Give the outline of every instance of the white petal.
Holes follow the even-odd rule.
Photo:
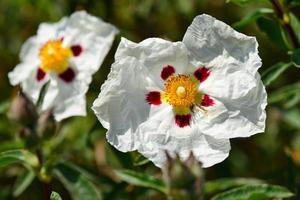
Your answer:
[[[38,69],[39,63],[35,62],[30,63],[28,62],[24,62],[19,64],[15,67],[13,71],[9,72],[8,76],[11,84],[14,85],[20,84],[23,92],[24,92],[35,104],[38,99],[40,91],[42,87],[49,79],[50,78],[46,75],[44,79],[40,81],[37,81],[36,77]]]
[[[124,38],[122,38],[116,53],[115,55],[115,59],[121,59],[125,57],[133,57],[137,59],[141,66],[143,66],[148,72],[148,78],[154,81],[157,86],[162,90],[164,86],[164,82],[161,77],[161,72],[163,68],[168,65],[173,65],[177,73],[186,73],[187,70],[194,68],[190,62],[189,53],[185,46],[182,42],[172,42],[157,38],[150,38],[143,41],[139,43],[135,43],[128,40]]]
[[[40,42],[36,36],[32,36],[27,40],[26,41],[22,46],[20,53],[20,58],[21,62],[38,62],[39,58],[39,51],[43,43]]]
[[[41,23],[38,28],[37,34],[37,38],[39,42],[43,44],[44,43],[48,41],[48,40],[59,39],[63,37],[64,37],[66,24],[67,24],[68,19],[67,17],[63,17],[60,21],[53,23]]]
[[[240,98],[236,99],[223,99],[219,101],[217,99],[213,99],[217,104],[207,108],[207,116],[200,116],[203,117],[199,122],[199,125],[204,134],[209,135],[215,138],[227,138],[244,137],[248,137],[257,133],[263,132],[265,128],[265,124],[266,116],[265,108],[267,104],[267,97],[265,89],[262,83],[258,74],[256,74],[256,78],[255,82],[257,86],[253,88],[244,96]],[[213,110],[213,113],[218,113],[211,117],[211,110]]]
[[[73,116],[86,116],[86,104],[85,95],[88,89],[89,83],[91,82],[91,78],[90,74],[86,74],[82,72],[75,72],[76,74],[75,79],[72,81],[67,83],[55,74],[50,74],[51,78],[50,84],[47,90],[42,107],[42,110],[53,109],[54,116],[57,121],[60,121],[65,118]]]
[[[99,68],[108,52],[109,51],[115,36],[118,32],[117,28],[110,24],[104,22],[99,18],[92,16],[88,14],[84,11],[78,11],[71,15],[66,25],[65,31],[64,44],[68,46],[76,45],[80,45],[83,49],[82,53],[78,56],[73,58],[73,62],[78,69],[82,71],[86,71],[92,73],[96,72]]]
[[[140,123],[148,119],[149,106],[145,100],[147,80],[144,78],[146,74],[142,71],[136,59],[132,58],[124,58],[124,59],[116,61],[113,65],[110,73],[106,82],[102,85],[100,94],[93,104],[92,108],[103,126],[108,129],[107,138],[111,144],[121,151],[128,151],[135,150],[138,143],[135,133]]]
[[[189,27],[183,39],[183,41],[187,47],[192,53],[196,59],[205,63],[208,63],[215,58],[222,55],[224,59],[229,58],[233,59],[236,63],[241,68],[253,75],[261,65],[261,60],[258,55],[258,45],[255,37],[250,37],[240,33],[236,31],[226,24],[208,15],[205,14],[197,16],[192,23]]]
[[[204,93],[217,98],[226,99],[237,99],[242,97],[248,94],[250,90],[257,86],[255,77],[252,74],[245,70],[243,70],[236,64],[232,58],[225,59],[221,55],[212,60],[207,66],[209,68],[210,74],[206,80],[200,84],[200,90]]]
[[[157,166],[162,168],[166,161],[165,150],[172,156],[178,154],[182,160],[186,160],[191,152],[193,152],[196,158],[203,163],[203,167],[209,167],[222,161],[228,156],[230,149],[230,144],[228,139],[216,139],[204,135],[200,130],[196,124],[183,128],[180,128],[175,125],[173,109],[164,108],[148,119],[147,121],[140,125],[139,132],[140,145],[138,151],[153,162]]]

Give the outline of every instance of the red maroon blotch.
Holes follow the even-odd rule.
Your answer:
[[[36,75],[36,79],[39,81],[42,81],[45,77],[46,73],[40,68],[39,67]]]
[[[161,72],[161,77],[164,81],[165,80],[170,76],[175,73],[175,68],[173,66],[169,65],[168,65],[166,66],[165,66]]]
[[[59,77],[63,80],[68,83],[74,80],[75,76],[75,73],[73,69],[69,67],[68,69],[63,72],[64,73],[59,74]]]
[[[175,121],[177,125],[181,128],[186,127],[184,126],[188,126],[190,125],[190,121],[192,117],[191,114],[187,114],[189,115],[175,115]]]
[[[160,92],[154,91],[150,92],[146,95],[146,101],[151,105],[160,105],[161,103],[161,99]]]
[[[73,54],[75,57],[80,55],[82,53],[83,49],[81,46],[82,45],[73,45],[72,47],[71,45],[71,49],[73,53]]]
[[[207,95],[205,94],[203,97],[201,104],[201,105],[205,107],[212,106],[215,104],[213,99],[212,99]]]
[[[208,77],[210,75],[210,71],[205,67],[200,67],[202,68],[198,68],[194,73],[194,76],[201,82],[205,81]]]

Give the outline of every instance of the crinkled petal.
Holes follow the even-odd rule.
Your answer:
[[[88,14],[84,11],[78,11],[71,15],[67,22],[65,29],[64,45],[71,47],[73,45],[78,45],[82,48],[82,52],[80,55],[73,58],[72,61],[78,70],[88,72],[92,74],[96,72],[99,68],[108,52],[109,51],[115,36],[118,32],[117,28],[112,25],[108,23],[103,22],[100,18],[95,17]]]
[[[43,80],[39,81],[36,78],[36,77],[39,65],[39,63],[37,62],[30,62],[32,63],[26,62],[22,62],[15,67],[13,71],[9,72],[8,76],[11,84],[14,85],[20,84],[23,92],[24,92],[35,104],[38,99],[40,91],[42,87],[49,79],[47,75]]]
[[[183,41],[187,47],[192,53],[196,59],[205,63],[208,63],[216,57],[221,56],[225,59],[229,58],[234,60],[235,64],[240,66],[240,67],[254,76],[257,70],[261,65],[261,60],[258,54],[258,44],[255,37],[250,37],[236,31],[226,24],[208,15],[204,14],[196,17],[188,28],[188,29],[183,39]]]
[[[139,130],[139,136],[140,144],[138,151],[153,162],[157,167],[163,167],[166,161],[166,157],[165,153],[166,151],[172,156],[179,155],[182,160],[186,160],[192,151],[195,156],[203,165],[203,167],[209,167],[222,161],[229,155],[230,147],[230,143],[228,139],[216,139],[203,134],[196,123],[192,123],[190,127],[180,128],[175,125],[174,114],[169,105],[167,107],[152,114],[147,121],[140,125]]]
[[[186,73],[186,71],[191,70],[191,73],[194,68],[189,60],[189,53],[185,46],[182,42],[172,42],[157,38],[150,38],[143,41],[139,43],[135,43],[128,40],[122,37],[119,47],[115,55],[116,60],[126,57],[134,57],[139,61],[140,65],[144,67],[148,72],[147,78],[148,78],[154,81],[158,88],[163,89],[164,81],[161,77],[161,71],[165,66],[170,65],[175,68],[175,73]]]
[[[198,113],[199,117],[199,126],[204,134],[220,139],[223,138],[248,137],[257,133],[263,132],[265,128],[266,113],[265,110],[267,103],[267,95],[265,89],[258,73],[255,75],[256,80],[255,81],[256,87],[254,87],[244,96],[240,98],[236,99],[218,99],[213,98],[216,104],[210,107],[206,107],[207,111],[205,115],[201,115],[201,109]]]
[[[146,87],[149,83],[145,77],[146,75],[145,71],[141,71],[141,67],[135,58],[128,57],[121,60],[116,61],[113,65],[110,73],[106,82],[102,85],[100,94],[93,104],[92,108],[103,126],[108,129],[107,136],[108,141],[114,146],[121,151],[128,151],[135,150],[138,143],[139,143],[136,137],[136,131],[139,125],[148,118],[149,106],[145,99],[147,91],[146,92]]]
[[[48,88],[42,105],[42,109],[45,110],[49,109],[53,109],[53,113],[56,120],[59,121],[65,118],[73,116],[86,116],[86,104],[85,95],[88,89],[89,83],[91,82],[91,78],[90,74],[85,73],[76,71],[76,75],[74,80],[70,82],[66,82],[60,78],[55,74],[51,74],[51,79],[50,84]]]
[[[224,59],[224,56],[218,56],[205,66],[209,68],[210,73],[208,77],[205,81],[200,84],[200,90],[204,93],[217,98],[232,100],[241,98],[248,94],[250,90],[251,90],[255,87],[257,87],[255,78],[252,74],[245,70],[241,70],[240,66],[236,65],[233,58]]]
[[[49,23],[45,22],[40,24],[38,28],[37,34],[37,38],[40,43],[43,44],[49,40],[60,39],[64,39],[65,32],[65,28],[68,20],[68,17],[63,17],[60,21],[53,23]]]

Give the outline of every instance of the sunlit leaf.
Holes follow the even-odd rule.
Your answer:
[[[270,67],[265,71],[262,73],[262,77],[263,83],[267,86],[269,85],[275,80],[286,70],[291,66],[291,63],[286,63],[280,62]]]
[[[280,186],[268,185],[253,185],[251,186],[244,186],[240,187],[224,192],[213,197],[212,200],[262,200],[272,198],[288,198],[293,196],[293,195],[289,190],[285,188]]]
[[[149,175],[137,172],[130,170],[115,170],[115,172],[120,178],[122,180],[130,184],[138,186],[151,188],[155,189],[164,193],[166,193],[167,189],[164,183],[160,180]]]
[[[38,167],[39,163],[37,156],[33,154],[26,150],[22,150],[18,149],[20,150],[11,150],[3,152],[0,153],[0,167],[4,167],[11,164],[16,163],[20,163],[26,166]]]
[[[268,14],[271,14],[275,12],[272,9],[268,8],[261,8],[247,15],[241,20],[233,24],[233,27],[236,29],[242,29],[259,18]]]
[[[299,44],[300,42],[300,33],[299,35],[300,27],[300,22],[298,18],[292,13],[289,13],[290,21],[290,23],[294,32],[295,32],[298,39]],[[300,1],[299,2],[300,4]]]
[[[204,193],[211,194],[209,193],[214,193],[222,191],[235,187],[247,185],[255,185],[262,184],[263,182],[262,180],[251,178],[223,178],[217,180],[207,181],[204,186]]]
[[[268,3],[268,0],[226,0],[226,3],[230,3],[229,2],[236,4],[240,6],[243,6],[250,3]]]
[[[144,157],[140,154],[138,154],[134,159],[133,165],[134,164],[136,166],[141,166],[146,164],[150,162],[147,158]]]
[[[101,197],[98,189],[76,168],[70,165],[69,165],[61,163],[54,167],[54,173],[63,184],[69,192],[73,200],[97,200],[101,199]]]
[[[50,200],[62,200],[61,196],[56,192],[52,191],[50,196]]]
[[[291,60],[296,67],[300,67],[300,49],[296,49],[298,50],[293,51],[291,56]]]
[[[13,192],[13,196],[16,197],[23,193],[28,187],[31,184],[35,177],[35,175],[34,171],[30,169],[27,169],[19,175],[14,185]]]

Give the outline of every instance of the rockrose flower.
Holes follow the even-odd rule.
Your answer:
[[[184,160],[192,152],[197,159],[203,163],[203,167],[209,167],[224,160],[228,156],[230,149],[229,138],[246,137],[264,131],[266,115],[265,110],[267,102],[266,92],[257,70],[261,65],[261,60],[258,54],[258,45],[256,39],[237,32],[224,23],[208,15],[201,15],[196,17],[188,29],[182,42],[172,42],[156,38],[147,39],[139,43],[134,43],[123,38],[115,55],[115,62],[112,66],[108,79],[101,88],[101,92],[93,105],[93,109],[103,126],[108,129],[107,138],[110,143],[122,152],[137,150],[159,167],[162,167],[166,160],[165,150],[172,155],[178,154]]]
[[[90,15],[83,11],[74,12],[69,18],[62,18],[58,23],[43,23],[38,27],[37,35],[28,39],[22,47],[20,54],[21,63],[17,65],[13,71],[9,73],[9,79],[12,85],[20,84],[23,91],[33,102],[37,102],[42,87],[45,83],[50,82],[42,106],[42,110],[53,109],[54,115],[56,120],[60,120],[72,116],[86,114],[86,102],[85,95],[87,91],[93,75],[99,68],[110,48],[114,38],[118,31],[114,26],[104,22],[100,19]]]

